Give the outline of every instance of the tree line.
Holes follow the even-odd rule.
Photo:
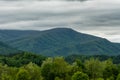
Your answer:
[[[100,60],[100,58],[91,57],[87,59],[83,60],[79,58],[77,58],[72,62],[71,63],[66,60],[66,58],[62,57],[54,57],[52,58],[48,57],[44,57],[42,56],[29,53],[23,53],[25,54],[20,54],[12,56],[1,56],[0,59],[0,80],[120,80],[120,65],[118,64],[114,64],[111,58],[105,59],[107,60]],[[14,63],[16,58],[17,63]],[[4,60],[4,59],[6,59],[6,63]],[[18,61],[18,67],[17,65],[16,67]],[[13,63],[14,65],[10,65]],[[13,61],[11,59],[12,57]],[[3,59],[4,62],[2,62]],[[8,63],[9,60],[9,65]],[[7,60],[8,58],[8,62]]]

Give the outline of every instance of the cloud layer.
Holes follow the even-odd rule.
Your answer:
[[[43,0],[44,1],[36,0],[1,0],[0,3],[0,29],[10,29],[35,30],[42,30],[59,27],[63,27],[72,28],[81,32],[92,34],[98,36],[104,37],[114,42],[120,42],[120,0],[88,0],[83,2],[75,0],[73,1],[66,1],[56,0],[58,1],[50,0],[51,1]]]

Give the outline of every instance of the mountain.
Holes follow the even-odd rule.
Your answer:
[[[20,54],[19,50],[16,49],[11,47],[12,46],[9,46],[2,42],[0,42],[0,54],[5,55],[14,54],[19,52]]]
[[[35,35],[36,34],[41,33],[39,31],[35,31],[31,30],[33,31],[29,30],[22,30],[24,31],[20,30],[0,30],[0,40],[3,42],[7,42],[8,40],[8,42],[13,40],[13,41],[19,38],[23,38],[30,35],[31,34]]]
[[[57,28],[53,29],[44,31],[38,31],[26,30],[22,31],[18,30],[1,30],[0,33],[0,40],[1,40],[6,43],[13,47],[18,49],[20,50],[27,51],[35,53],[40,54],[47,56],[67,56],[73,54],[90,55],[96,54],[97,55],[116,55],[120,54],[120,44],[114,43],[111,42],[103,38],[98,37],[86,34],[80,33],[68,28]]]

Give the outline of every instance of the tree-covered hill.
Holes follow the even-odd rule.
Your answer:
[[[116,55],[120,54],[120,45],[116,43],[116,44],[109,41],[103,38],[98,37],[90,35],[77,32],[74,30],[67,28],[54,28],[56,29],[52,29],[44,31],[33,31],[29,30],[25,31],[15,30],[1,30],[0,33],[0,38],[2,41],[15,48],[21,50],[35,53],[40,54],[47,56],[67,56],[73,54],[91,55],[95,54],[98,55],[106,55],[104,54],[111,55]]]
[[[21,51],[16,49],[11,47],[11,46],[8,45],[2,42],[0,42],[0,54],[6,55],[18,53],[23,52]]]

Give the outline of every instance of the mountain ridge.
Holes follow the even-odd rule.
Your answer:
[[[101,55],[105,54],[110,55],[115,55],[120,54],[120,44],[114,43],[111,42],[104,38],[102,38],[91,35],[78,32],[72,29],[66,28],[56,28],[52,29],[43,31],[26,30],[22,31],[18,30],[19,31],[8,31],[7,33],[5,29],[3,32],[0,30],[0,36],[2,36],[1,34],[8,34],[10,35],[6,38],[6,42],[4,39],[1,39],[3,37],[0,37],[1,41],[2,40],[6,43],[15,48],[20,50],[27,51],[35,53],[40,54],[47,56],[67,56],[73,54],[87,55],[91,55],[96,54]],[[11,37],[11,39],[8,38]],[[17,36],[12,36],[15,35]]]

